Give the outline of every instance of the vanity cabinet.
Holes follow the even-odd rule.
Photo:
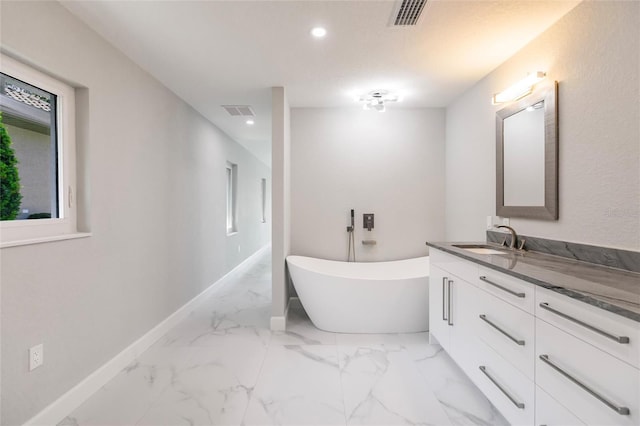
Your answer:
[[[484,285],[498,292],[503,292],[506,299],[514,297],[516,303],[520,303],[520,297],[511,295],[511,291],[518,294],[522,292],[519,283],[515,284],[495,271],[481,273],[476,264],[433,249],[430,254],[430,333],[506,418],[512,424],[534,424],[535,393],[533,381],[533,345],[534,323],[532,315],[498,297],[485,289]],[[490,277],[491,283],[484,281],[485,277]],[[530,304],[533,311],[533,294]]]
[[[526,425],[640,425],[640,325],[636,322],[525,281],[433,248],[430,254],[431,267],[430,290],[430,333],[511,424]]]

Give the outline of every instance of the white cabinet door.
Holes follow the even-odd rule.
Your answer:
[[[635,321],[544,288],[538,287],[536,291],[536,317],[537,317],[622,360],[636,368],[640,368],[640,324]]]
[[[477,336],[527,376],[530,380],[534,380],[535,350],[535,320],[534,316],[508,303],[481,289],[477,289],[471,326]]]
[[[535,294],[535,285],[506,274],[501,273],[493,269],[480,266],[478,276],[472,283],[486,291],[507,302],[531,314],[534,314]]]
[[[535,395],[535,424],[538,426],[580,426],[585,425],[576,416],[540,388],[536,386]]]
[[[599,349],[539,319],[536,319],[536,364],[535,368],[536,384],[575,414],[584,422],[591,425],[640,425],[640,371]]]
[[[474,286],[457,277],[453,277],[453,281],[451,285],[452,303],[451,322],[453,325],[450,329],[450,356],[461,366],[465,365],[476,356],[473,350],[469,351],[468,342],[475,334],[472,325],[474,320],[475,306],[478,302],[480,290]]]
[[[430,265],[429,292],[429,328],[430,336],[435,339],[448,353],[449,349],[449,337],[448,312],[449,304],[448,306],[447,291],[449,286],[448,281],[450,274],[437,267]]]
[[[430,335],[456,360],[457,356],[460,351],[456,351],[454,343],[457,335],[465,336],[470,333],[470,325],[469,316],[472,310],[472,305],[478,299],[470,293],[478,290],[474,287],[460,278],[437,267],[431,266],[430,271],[429,298],[429,313]]]
[[[471,379],[491,402],[512,425],[533,425],[535,412],[535,384],[492,349],[477,338],[470,338],[467,342],[469,354],[463,369]]]

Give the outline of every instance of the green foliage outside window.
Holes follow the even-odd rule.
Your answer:
[[[0,220],[14,220],[17,216],[19,212],[22,199],[20,192],[20,180],[17,166],[18,162],[11,144],[11,139],[2,121],[2,115],[0,112]]]

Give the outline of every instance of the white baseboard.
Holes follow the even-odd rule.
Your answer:
[[[272,316],[270,320],[270,329],[273,331],[285,331],[286,329],[286,320],[285,316]]]
[[[289,308],[293,299],[298,299],[297,297],[293,297],[289,299],[283,316],[272,316],[270,320],[270,329],[273,331],[286,331],[286,325],[288,317]]]
[[[49,426],[57,424],[83,403],[92,395],[107,383],[177,324],[184,319],[215,289],[222,284],[253,266],[263,253],[271,245],[267,245],[257,251],[202,292],[196,296],[152,329],[130,345],[117,355],[88,376],[82,381],[25,423],[25,426],[45,425]]]

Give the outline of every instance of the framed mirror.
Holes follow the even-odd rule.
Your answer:
[[[558,220],[558,115],[557,99],[558,83],[553,84],[536,90],[531,94],[498,111],[496,117],[496,215],[504,217],[514,217],[553,220]]]

